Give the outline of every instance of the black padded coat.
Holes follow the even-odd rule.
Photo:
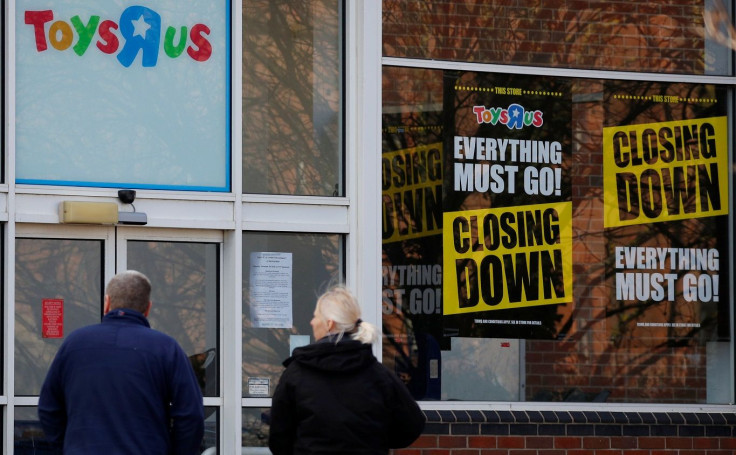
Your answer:
[[[387,454],[389,449],[409,446],[420,434],[424,427],[424,416],[405,385],[372,355],[371,345],[345,339],[336,344],[327,337],[317,342],[294,350],[293,355],[284,362],[286,368],[275,390],[272,402],[269,447],[274,455],[343,454]]]

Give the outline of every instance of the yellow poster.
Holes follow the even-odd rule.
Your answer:
[[[604,187],[604,224],[606,228],[722,215],[728,213],[728,155],[727,116],[700,119],[603,128]]]
[[[559,202],[545,204],[451,212],[444,213],[443,246],[443,311],[445,315],[507,309],[511,309],[572,302],[572,202]]]
[[[388,243],[440,234],[442,230],[442,143],[434,143],[382,154],[382,200],[383,222],[382,233],[383,243]]]

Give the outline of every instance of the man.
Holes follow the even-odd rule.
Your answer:
[[[62,446],[64,455],[85,454],[186,455],[199,453],[204,427],[202,395],[189,360],[174,338],[150,328],[147,318],[152,304],[150,298],[151,284],[146,276],[136,271],[127,271],[114,276],[107,286],[104,301],[104,316],[101,323],[79,329],[70,334],[60,348],[51,366],[41,390],[38,408],[39,419],[48,439]]]

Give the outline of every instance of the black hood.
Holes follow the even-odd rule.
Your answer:
[[[284,366],[288,366],[293,361],[304,367],[320,371],[337,372],[350,372],[364,369],[376,361],[373,355],[371,345],[352,340],[342,340],[336,344],[328,339],[324,339],[315,343],[294,349],[293,355],[284,361]]]

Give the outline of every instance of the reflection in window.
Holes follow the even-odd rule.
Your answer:
[[[220,443],[219,445],[220,412],[218,407],[206,407],[204,408],[205,422],[204,434],[201,446],[201,454],[214,455],[220,452],[219,451]]]
[[[0,119],[2,122],[0,125],[0,138],[1,142],[0,151],[0,183],[5,183],[5,120],[5,109],[3,108],[0,112]],[[4,17],[5,13],[0,11],[0,36],[0,57],[2,57],[2,65],[0,67],[4,75],[5,63],[5,51]],[[5,106],[5,83],[0,88],[0,101],[2,102],[2,106]]]
[[[17,406],[13,409],[15,413],[14,430],[14,455],[49,455],[61,453],[47,439],[39,421],[36,406]],[[219,407],[204,407],[205,423],[204,436],[201,444],[200,453],[210,455],[218,454],[219,442]]]
[[[383,56],[419,59],[540,66],[545,67],[719,75],[733,75],[730,53],[734,46],[734,29],[730,2],[708,0],[699,2],[663,0],[643,2],[569,2],[554,8],[543,2],[535,4],[468,0],[450,10],[445,2],[425,2],[418,6],[412,0],[383,1]]]
[[[15,414],[14,429],[14,448],[13,453],[16,455],[50,455],[59,453],[52,443],[47,441],[45,435],[38,418],[36,406],[16,406],[14,409]]]
[[[276,2],[269,0],[244,0],[243,8],[243,193],[329,196],[344,195],[342,170],[343,102],[342,85],[343,71],[342,28],[343,4],[341,0],[285,0]]]
[[[50,365],[65,336],[80,327],[100,322],[103,298],[102,241],[91,240],[40,239],[18,238],[16,242],[15,271],[15,395],[37,395]]]
[[[243,397],[270,397],[283,370],[282,362],[289,356],[293,348],[313,341],[310,323],[317,297],[331,285],[344,281],[343,263],[344,259],[343,242],[341,235],[310,234],[264,233],[246,232],[243,237]]]
[[[730,341],[729,262],[732,246],[728,237],[728,181],[734,179],[729,158],[726,89],[715,85],[574,79],[385,67],[383,133],[383,362],[405,380],[416,397],[423,400],[586,401],[723,404],[732,402]],[[414,102],[420,92],[427,103]]]
[[[270,426],[270,408],[244,408],[242,411],[242,448],[266,448],[268,445],[268,438]],[[269,452],[256,452],[259,453],[271,453]]]
[[[219,388],[218,372],[219,368],[218,338],[219,282],[220,277],[219,244],[203,243],[149,241],[128,241],[128,269],[138,270],[148,276],[152,285],[152,308],[149,318],[152,328],[168,334],[176,339],[189,357],[199,381],[204,396],[217,396]]]

